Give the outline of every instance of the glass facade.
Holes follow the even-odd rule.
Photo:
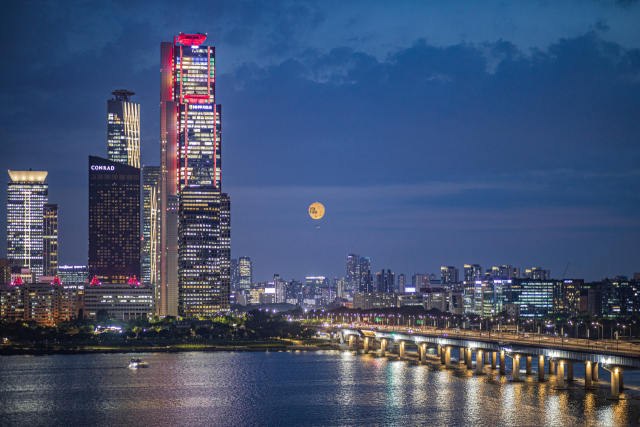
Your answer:
[[[43,207],[43,276],[53,276],[57,275],[58,269],[58,204],[45,204]]]
[[[58,275],[60,280],[65,284],[74,284],[87,283],[88,279],[88,267],[85,265],[58,265]]]
[[[188,265],[197,265],[188,249],[189,236],[181,234],[191,232],[183,221],[182,214],[191,215],[188,209],[181,209],[179,218],[171,215],[170,202],[174,198],[182,206],[182,194],[185,188],[211,188],[218,194],[218,207],[215,211],[204,211],[201,215],[210,214],[215,216],[205,221],[216,224],[216,265],[219,285],[223,288],[220,293],[220,302],[208,304],[225,310],[229,308],[230,276],[230,199],[221,192],[221,106],[215,103],[215,48],[203,45],[206,34],[181,34],[174,37],[173,43],[161,43],[161,163],[159,193],[159,224],[157,237],[160,257],[157,279],[157,297],[168,296],[157,304],[159,315],[171,315],[179,306],[186,309],[188,305],[181,296],[190,293],[182,290],[183,286],[192,287]],[[169,300],[172,294],[179,295],[175,302]],[[210,260],[201,259],[199,265],[206,265]],[[179,247],[178,253],[170,249]],[[210,311],[209,306],[202,308]]]
[[[138,168],[140,168],[140,104],[129,102],[119,97],[107,102],[108,128],[108,160]],[[123,91],[117,91],[113,94],[116,94]]]
[[[46,171],[9,171],[11,179],[8,184],[7,199],[7,255],[10,265],[29,268],[36,277],[42,276],[44,271],[43,260],[43,209],[48,200],[48,183],[44,181],[47,175]]]
[[[144,166],[142,169],[143,189],[142,234],[142,251],[141,258],[142,282],[146,284],[156,285],[157,271],[158,253],[157,249],[158,213],[158,182],[160,171],[160,167],[156,166]]]
[[[252,262],[250,257],[240,257],[238,261],[239,275],[239,289],[250,289],[252,282]]]
[[[521,279],[515,279],[511,281],[509,301],[512,303],[520,305],[520,316],[527,317],[540,317],[546,314],[554,312],[554,292],[556,285],[556,281],[545,281]]]
[[[97,276],[99,281],[113,283],[127,283],[131,277],[140,278],[141,237],[140,232],[140,169],[96,157],[89,156],[89,277]]]

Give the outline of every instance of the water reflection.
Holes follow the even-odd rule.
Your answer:
[[[615,402],[605,400],[610,394],[608,371],[600,371],[597,391],[582,391],[584,366],[576,364],[574,373],[580,380],[569,384],[568,391],[554,391],[555,375],[550,382],[538,383],[536,374],[529,376],[522,374],[523,382],[513,382],[486,365],[483,377],[454,362],[451,370],[442,367],[432,348],[426,365],[396,359],[334,351],[299,353],[203,353],[151,354],[143,356],[152,366],[148,369],[135,371],[125,368],[131,355],[56,356],[39,358],[9,357],[0,359],[0,409],[2,425],[97,425],[217,425],[232,426],[435,425],[505,425],[620,425],[637,424],[640,416],[640,402],[635,400]],[[625,398],[638,396],[640,373],[625,371]]]

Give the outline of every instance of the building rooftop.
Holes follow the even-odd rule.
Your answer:
[[[8,172],[13,182],[43,182],[48,174],[48,171],[13,171],[9,170]]]

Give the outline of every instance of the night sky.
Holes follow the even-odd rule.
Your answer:
[[[236,1],[170,2],[65,0],[56,2],[11,2],[4,5],[0,28],[4,54],[0,66],[0,170],[49,170],[50,202],[60,204],[59,257],[60,264],[86,264],[88,224],[88,155],[107,156],[106,102],[113,90],[124,88],[138,93],[131,99],[141,104],[142,164],[159,165],[159,94],[160,44],[180,32],[208,32],[207,45],[216,46],[216,101],[222,104],[223,189],[232,200],[232,257],[252,256],[255,281],[267,281],[276,273],[286,279],[303,279],[308,275],[345,276],[348,252],[371,257],[372,270],[390,269],[398,273],[439,273],[440,266],[479,263],[485,268],[505,264],[548,269],[558,279],[570,261],[567,277],[595,280],[640,272],[640,2],[605,0],[504,2],[454,1],[407,2],[346,1]],[[306,209],[315,201],[323,203],[327,211],[317,230]],[[6,208],[2,208],[0,222],[6,224]]]

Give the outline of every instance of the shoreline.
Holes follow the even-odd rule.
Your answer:
[[[24,348],[20,349],[13,348],[9,349],[6,348],[0,349],[0,356],[8,356],[31,355],[37,356],[60,355],[97,354],[113,354],[136,353],[161,353],[198,352],[240,352],[299,351],[304,352],[311,351],[340,350],[340,346],[327,346],[323,347],[307,346],[287,346],[257,347],[237,346],[231,347],[227,346],[225,347],[215,347],[193,348],[188,349],[169,347],[150,347],[119,349],[118,348],[110,349],[28,349]]]

